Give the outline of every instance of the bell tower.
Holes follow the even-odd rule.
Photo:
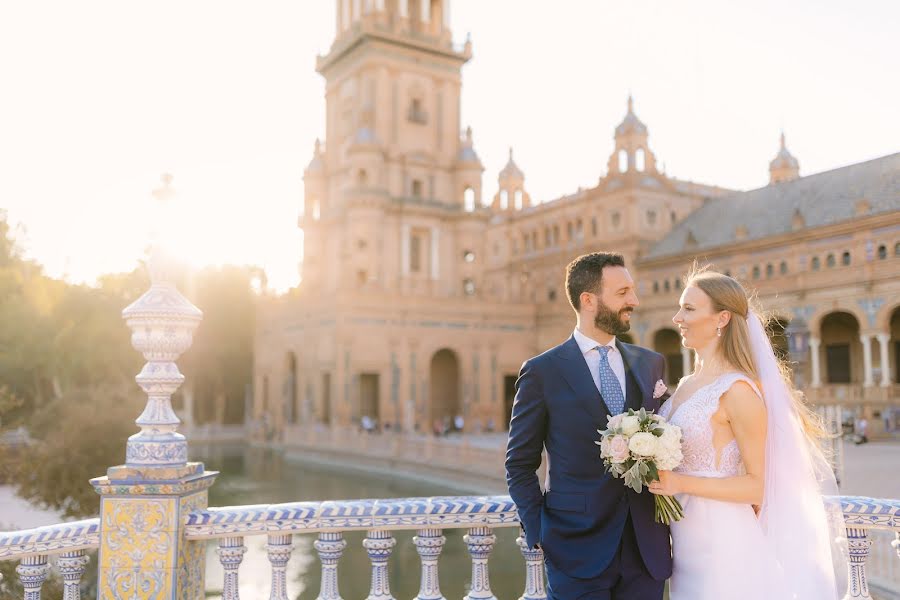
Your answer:
[[[453,221],[482,212],[481,179],[483,168],[473,148],[471,128],[462,133],[460,118],[461,67],[471,58],[471,41],[455,46],[449,26],[450,0],[337,0],[337,35],[327,55],[317,57],[316,69],[326,80],[326,134],[306,174],[306,204],[301,226],[304,230],[304,276],[316,274],[317,285],[328,291],[344,288],[407,291],[411,287],[439,294],[457,289],[452,270],[441,267],[458,252],[457,245],[472,246],[472,241],[455,239],[470,228],[456,226]],[[305,264],[307,258],[321,262],[327,269]],[[306,246],[306,240],[320,245],[316,248]]]

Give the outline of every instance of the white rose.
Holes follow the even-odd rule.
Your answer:
[[[640,419],[636,416],[626,416],[622,419],[621,426],[624,435],[629,436],[637,433],[640,429]]]
[[[665,449],[657,455],[654,459],[657,469],[662,470],[671,471],[680,465],[683,459],[683,456],[681,450],[676,448],[675,450]]]
[[[681,433],[679,428],[671,426],[666,426],[663,431],[663,435],[658,438],[660,445],[668,451],[680,450],[681,444]]]
[[[659,449],[659,445],[656,436],[650,433],[642,432],[638,432],[633,435],[629,441],[629,450],[635,454],[648,457],[655,455]]]

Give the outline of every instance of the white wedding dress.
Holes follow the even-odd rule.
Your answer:
[[[684,509],[684,518],[671,524],[674,563],[670,586],[670,600],[763,600],[768,598],[766,586],[776,567],[766,546],[758,518],[751,505],[716,500],[680,494],[678,498]],[[713,444],[713,433],[709,418],[718,410],[720,397],[737,381],[746,381],[759,394],[758,388],[746,375],[728,372],[697,391],[677,407],[672,416],[671,398],[660,408],[659,414],[682,429],[683,462],[675,471],[689,476],[722,478],[742,475],[743,465],[737,443],[733,440],[717,451]]]

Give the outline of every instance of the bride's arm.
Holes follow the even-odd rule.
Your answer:
[[[765,450],[767,423],[767,415],[764,402],[746,382],[738,381],[724,394],[720,401],[739,447],[746,474],[728,478],[710,478],[689,476],[667,471],[660,471],[660,481],[650,485],[650,491],[656,494],[669,495],[683,493],[717,500],[758,505],[762,503],[764,494]]]

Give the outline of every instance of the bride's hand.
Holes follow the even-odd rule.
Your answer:
[[[671,471],[659,471],[659,480],[651,482],[648,488],[650,492],[657,495],[672,496],[679,493],[682,493],[680,477],[678,474]]]

